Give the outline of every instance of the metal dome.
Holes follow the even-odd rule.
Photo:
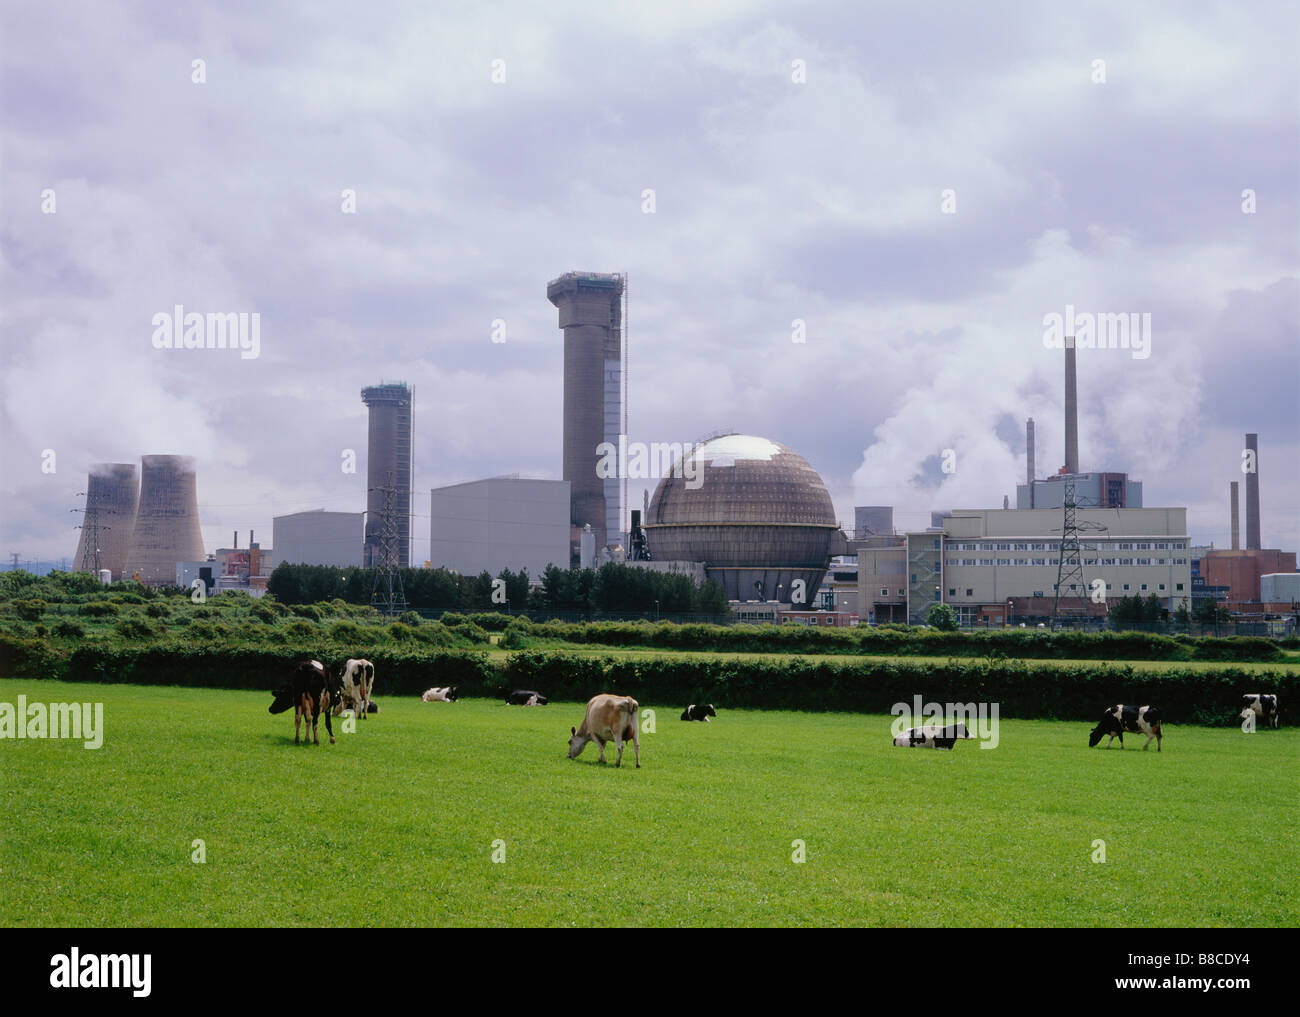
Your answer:
[[[802,580],[803,599],[794,602],[810,605],[829,563],[832,539],[838,528],[832,501],[820,477],[802,457],[784,445],[755,435],[729,434],[702,443],[658,485],[649,506],[645,530],[653,558],[704,562],[707,576],[723,586],[730,600],[792,600]]]

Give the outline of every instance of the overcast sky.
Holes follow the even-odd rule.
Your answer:
[[[1299,12],[1293,0],[1239,4],[815,4],[719,2],[489,4],[5,3],[0,30],[2,106],[3,501],[0,554],[70,559],[87,465],[160,453],[195,455],[206,549],[251,528],[269,545],[272,515],[311,508],[362,510],[367,416],[358,391],[384,379],[415,387],[415,561],[428,554],[428,488],[507,472],[558,478],[561,465],[562,338],[545,283],[569,269],[629,273],[631,439],[684,442],[725,427],[788,444],[821,472],[846,527],[856,504],[894,504],[899,526],[925,526],[931,509],[998,507],[1024,475],[1024,418],[1036,418],[1039,476],[1062,465],[1062,354],[1044,347],[1044,315],[1075,311],[1151,314],[1149,357],[1118,349],[1079,351],[1081,468],[1130,472],[1149,506],[1187,506],[1193,540],[1228,544],[1228,483],[1240,474],[1244,431],[1259,431],[1264,546],[1300,546]],[[188,310],[261,314],[260,353],[154,349],[152,318],[179,303]],[[344,449],[357,450],[358,472],[340,469]]]

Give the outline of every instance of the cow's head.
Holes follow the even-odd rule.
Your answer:
[[[1090,732],[1089,741],[1089,747],[1095,747],[1106,733],[1103,728],[1103,724],[1099,724]]]
[[[711,716],[716,717],[717,715],[713,704],[706,704],[698,711],[704,716]]]
[[[583,750],[589,739],[578,734],[575,728],[571,728],[571,737],[568,744],[568,759],[575,759]]]
[[[267,711],[272,714],[278,714],[286,711],[294,705],[294,691],[291,685],[287,685],[273,691],[273,702]]]
[[[458,698],[458,687],[450,687],[447,691],[447,695],[448,701],[455,702]]]

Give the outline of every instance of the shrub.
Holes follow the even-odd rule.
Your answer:
[[[82,604],[76,612],[81,616],[101,618],[117,616],[120,612],[119,607],[115,604],[105,601],[96,601]]]
[[[317,622],[321,621],[323,617],[323,612],[319,606],[312,604],[295,604],[290,609],[294,616],[301,618],[305,618]]]
[[[285,637],[294,640],[303,640],[315,638],[317,635],[317,629],[309,623],[304,621],[295,621],[286,625],[282,631]]]
[[[455,627],[454,632],[456,636],[472,644],[490,644],[491,640],[489,634],[475,623],[467,621]]]
[[[512,621],[512,616],[499,612],[486,612],[471,615],[469,620],[484,630],[491,632],[503,632]]]
[[[264,623],[273,624],[280,615],[273,606],[259,601],[252,606],[249,611],[250,617]]]
[[[13,602],[13,606],[19,618],[28,621],[38,621],[47,610],[48,605],[45,600],[37,598],[17,600]]]
[[[85,637],[85,628],[80,624],[71,620],[64,620],[55,625],[53,631],[54,635],[61,638],[70,639],[80,639]]]
[[[171,610],[166,603],[158,601],[149,604],[145,609],[145,614],[149,617],[159,619],[164,619],[170,616]]]
[[[422,623],[422,618],[416,611],[405,611],[399,616],[398,621],[413,628],[418,628]]]
[[[126,617],[117,622],[115,626],[115,631],[124,638],[132,640],[144,640],[153,638],[157,634],[154,627],[148,622],[142,618],[136,617]]]
[[[330,625],[328,630],[331,640],[342,643],[357,643],[366,638],[366,634],[356,622],[350,621],[336,621]]]

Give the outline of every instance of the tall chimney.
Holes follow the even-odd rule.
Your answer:
[[[232,548],[238,550],[238,533],[237,529],[233,531],[233,541]]]
[[[623,516],[621,478],[604,478],[599,470],[600,444],[607,443],[618,449],[623,419],[623,337],[622,304],[625,282],[622,275],[590,272],[569,272],[547,283],[547,298],[558,309],[558,326],[563,332],[563,445],[562,478],[570,483],[571,545],[577,534],[577,557],[581,559],[581,535],[589,524],[594,537],[596,551],[621,539]]]
[[[1066,336],[1065,341],[1065,473],[1074,474],[1079,473],[1078,450],[1078,422],[1075,336]]]
[[[1027,419],[1026,429],[1026,470],[1027,484],[1032,485],[1035,478],[1035,444],[1034,421],[1032,417]]]
[[[1246,549],[1261,549],[1260,519],[1258,434],[1248,432],[1245,436],[1247,449],[1253,451],[1253,469],[1247,474],[1246,483]]]
[[[1231,549],[1240,550],[1239,523],[1239,485],[1238,481],[1231,481],[1230,486],[1231,518]]]

